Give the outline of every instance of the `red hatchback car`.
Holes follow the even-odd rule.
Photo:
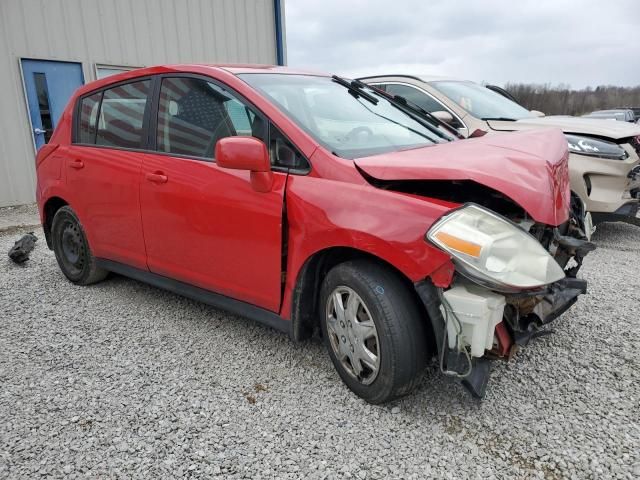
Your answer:
[[[429,358],[437,354],[441,371],[458,379],[476,396],[484,395],[489,373],[488,358],[509,357],[515,345],[525,344],[545,324],[567,310],[586,289],[586,283],[574,277],[586,252],[592,247],[584,239],[578,204],[572,210],[567,171],[567,144],[561,132],[525,132],[459,141],[442,124],[400,97],[393,97],[356,81],[276,67],[181,65],[141,69],[91,83],[75,92],[50,142],[37,153],[37,196],[47,241],[67,279],[82,286],[100,281],[113,271],[258,320],[301,341],[320,330],[336,369],[350,389],[369,402],[380,403],[410,392]]]

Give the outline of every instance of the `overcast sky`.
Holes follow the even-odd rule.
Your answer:
[[[608,84],[629,86],[640,84],[640,0],[634,0],[368,0],[285,0],[288,65],[350,76],[386,73],[395,73],[447,75],[502,85],[507,82],[569,84],[575,88]]]

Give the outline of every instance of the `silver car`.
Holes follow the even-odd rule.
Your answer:
[[[629,109],[612,109],[608,110],[601,110],[592,112],[588,114],[583,115],[584,118],[590,118],[608,120],[623,121],[621,122],[635,123],[636,119],[633,110]]]

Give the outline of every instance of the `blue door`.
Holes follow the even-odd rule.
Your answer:
[[[37,149],[48,142],[59,119],[71,96],[76,89],[84,83],[81,64],[68,62],[32,60],[22,59],[21,63],[30,116],[31,126],[35,144]]]

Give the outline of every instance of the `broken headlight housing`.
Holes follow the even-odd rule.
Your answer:
[[[451,255],[458,272],[473,281],[493,290],[504,292],[515,292],[528,289],[535,289],[565,278],[564,271],[544,247],[530,234],[496,213],[474,204],[468,204],[441,217],[426,234],[427,239],[441,249]]]
[[[570,152],[578,154],[592,156],[601,158],[621,160],[628,158],[628,154],[625,149],[616,143],[594,138],[567,134],[565,135],[568,142],[568,147]]]

